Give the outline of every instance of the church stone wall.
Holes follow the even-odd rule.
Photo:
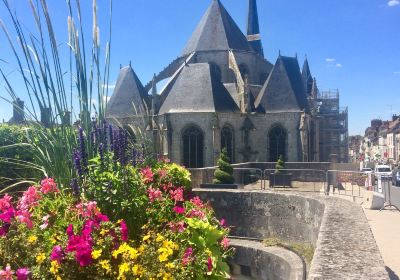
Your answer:
[[[221,147],[220,131],[226,124],[234,129],[234,156],[235,162],[244,162],[243,149],[245,145],[244,138],[243,124],[247,116],[253,123],[256,129],[249,132],[249,142],[251,149],[250,154],[250,161],[255,162],[265,162],[269,160],[268,134],[270,130],[274,125],[278,124],[285,128],[287,132],[287,161],[294,162],[301,161],[301,156],[300,137],[298,128],[300,120],[301,112],[284,112],[280,113],[255,114],[225,113],[183,113],[169,114],[172,132],[172,140],[168,154],[173,162],[183,163],[183,149],[182,134],[185,129],[192,125],[199,127],[204,134],[204,166],[214,166],[218,158]]]

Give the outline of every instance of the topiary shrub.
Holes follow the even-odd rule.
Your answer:
[[[213,183],[216,184],[233,184],[234,182],[233,172],[233,168],[229,162],[229,158],[227,154],[227,150],[224,148],[221,152],[220,157],[217,162],[218,166],[218,168],[216,171],[215,170]]]
[[[275,173],[278,174],[282,172],[281,170],[284,169],[285,165],[285,163],[283,159],[283,157],[284,156],[280,155],[277,162],[276,161],[275,169]]]

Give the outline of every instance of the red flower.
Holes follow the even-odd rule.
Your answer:
[[[157,200],[162,200],[162,195],[161,191],[157,189],[150,188],[147,190],[148,196],[149,198],[151,203],[152,203]]]
[[[212,258],[210,257],[209,256],[207,263],[208,272],[211,272],[213,268]]]
[[[171,190],[170,192],[171,198],[177,202],[180,201],[184,201],[183,193],[183,191],[184,193],[183,188],[179,188],[175,190]]]
[[[204,205],[201,199],[197,196],[195,197],[191,199],[190,198],[190,202],[191,202],[195,205],[200,208],[203,208],[204,206]]]
[[[121,224],[121,228],[120,226],[121,232],[121,238],[123,241],[127,241],[128,239],[128,228],[126,223],[124,222],[126,221],[122,221]]]
[[[153,182],[154,176],[154,175],[150,167],[145,167],[147,168],[143,168],[141,171],[142,176],[144,177],[144,181],[145,183],[149,183]]]
[[[192,258],[193,253],[193,249],[190,247],[188,247],[185,251],[182,258],[182,264],[185,266],[192,261],[193,261],[193,256]]]
[[[173,209],[174,212],[178,214],[184,214],[185,212],[185,208],[180,206],[175,206]]]
[[[5,194],[3,198],[0,199],[0,211],[3,212],[9,208],[11,207],[11,203],[12,197],[7,194]]]
[[[47,178],[41,181],[41,186],[40,190],[43,194],[52,193],[50,192],[55,192],[55,193],[59,192],[59,188],[58,190],[57,185],[52,178]]]
[[[63,259],[63,256],[64,254],[62,249],[61,246],[57,245],[58,246],[53,247],[50,257],[50,258],[52,261],[56,261],[60,264]]]

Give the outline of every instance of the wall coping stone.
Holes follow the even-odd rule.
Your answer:
[[[225,190],[195,189],[195,193],[201,195],[202,193],[208,197],[212,197],[212,194],[220,192],[229,193],[239,193],[253,195],[267,195],[272,193],[284,196],[298,196],[310,199],[314,199],[324,204],[325,208],[320,228],[314,256],[308,274],[308,279],[319,279],[324,280],[333,279],[389,279],[384,263],[368,222],[360,205],[340,198],[333,197],[310,193],[287,193],[256,190]]]

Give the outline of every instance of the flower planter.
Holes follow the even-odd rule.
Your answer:
[[[200,188],[213,189],[238,189],[239,187],[239,185],[237,184],[212,184],[206,183],[208,184],[200,184]]]
[[[272,173],[271,175],[270,173],[269,179],[270,187],[292,187],[292,182],[291,175],[293,174],[287,173]]]

